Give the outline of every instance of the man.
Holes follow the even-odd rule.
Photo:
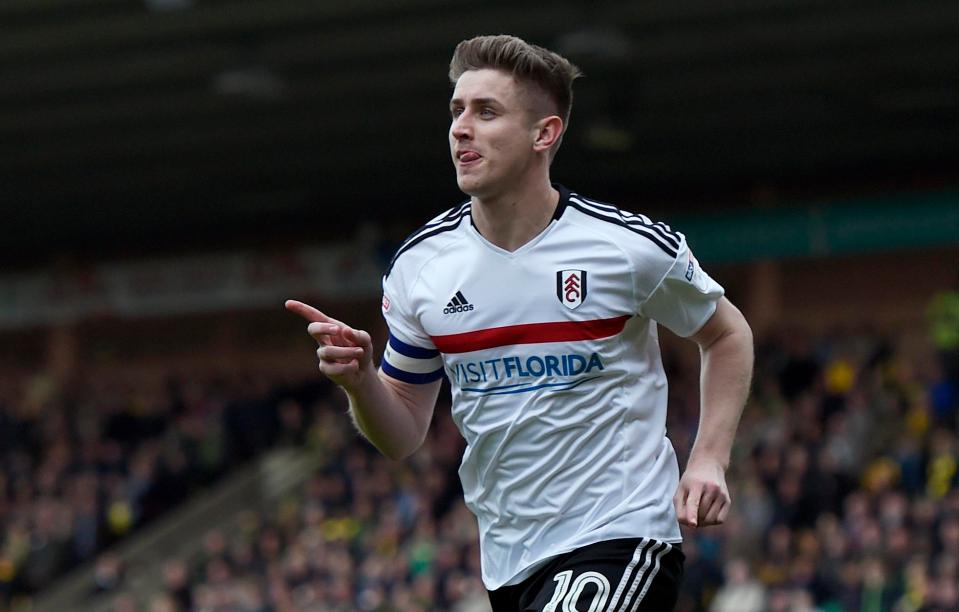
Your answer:
[[[561,56],[508,35],[467,39],[458,45],[449,68],[453,91],[449,142],[459,186],[471,199],[432,220],[401,245],[384,277],[383,312],[391,332],[379,372],[373,366],[370,336],[297,301],[286,306],[311,321],[307,330],[319,343],[320,370],[347,391],[355,425],[385,455],[398,459],[413,453],[424,440],[444,372],[452,384],[452,416],[467,442],[460,471],[466,502],[479,522],[483,576],[494,610],[669,610],[675,605],[682,569],[679,523],[698,527],[722,523],[730,505],[724,475],[753,365],[751,331],[742,316],[698,265],[681,235],[665,225],[585,198],[550,182],[549,167],[567,125],[577,69]],[[696,342],[702,349],[702,410],[699,433],[681,481],[673,448],[665,436],[666,382],[658,347],[657,322]]]

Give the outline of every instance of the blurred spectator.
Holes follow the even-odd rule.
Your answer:
[[[955,383],[959,382],[959,289],[938,292],[933,298],[929,308],[932,340],[939,354],[945,377]]]
[[[767,601],[767,592],[765,587],[757,580],[751,574],[748,562],[740,558],[734,558],[727,563],[725,574],[726,582],[716,595],[710,610],[714,612],[761,612],[766,609]]]
[[[164,586],[166,593],[165,597],[172,601],[176,609],[183,610],[190,610],[193,606],[193,600],[191,587],[187,565],[178,559],[167,563],[164,568]]]
[[[115,553],[106,552],[98,558],[94,567],[94,588],[97,593],[117,591],[122,586],[124,575],[123,565]]]

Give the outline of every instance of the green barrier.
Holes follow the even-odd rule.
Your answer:
[[[959,192],[949,192],[819,204],[802,207],[788,207],[711,215],[700,215],[672,218],[670,224],[684,233],[699,259],[710,264],[747,262],[755,260],[830,256],[901,249],[914,249],[959,244]]]

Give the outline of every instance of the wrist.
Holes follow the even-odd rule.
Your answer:
[[[690,453],[688,464],[714,464],[724,471],[727,471],[730,461],[730,457],[728,452],[724,453],[708,449],[694,447]]]
[[[362,401],[375,392],[371,384],[378,378],[374,371],[372,376],[361,368],[351,376],[343,380],[335,381],[347,396],[351,402]]]

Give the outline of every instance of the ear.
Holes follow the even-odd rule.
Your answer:
[[[539,120],[535,125],[536,132],[533,147],[535,152],[544,152],[549,150],[552,146],[558,142],[563,132],[564,125],[562,119],[558,116],[552,115]]]

